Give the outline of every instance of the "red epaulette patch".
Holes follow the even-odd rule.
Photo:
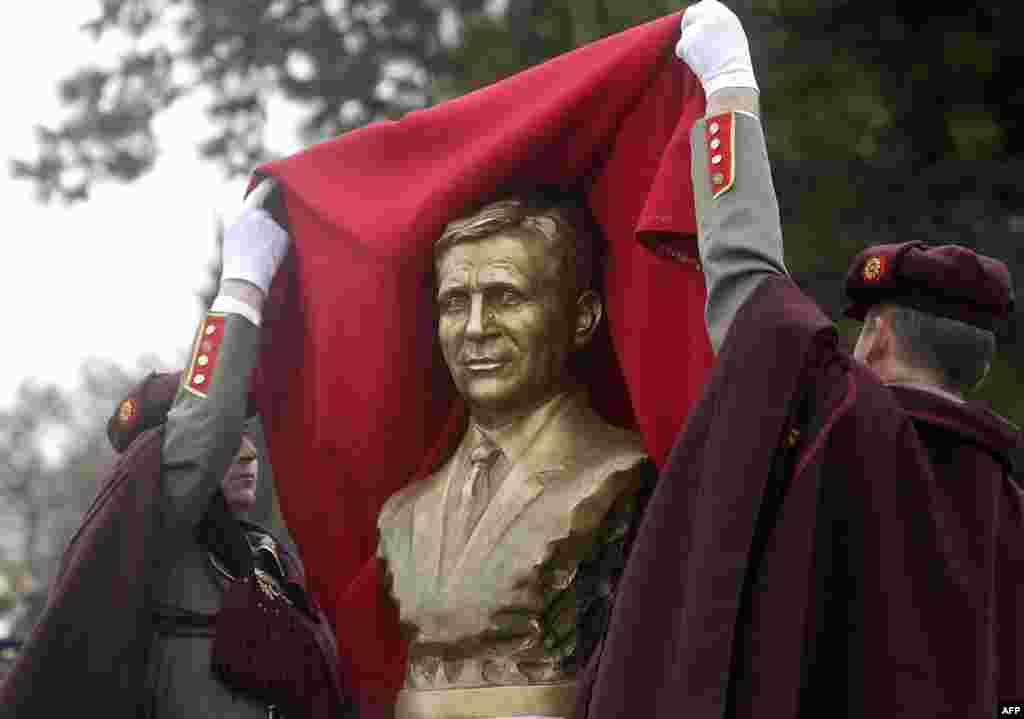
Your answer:
[[[194,346],[190,363],[183,379],[183,387],[190,392],[199,397],[206,398],[217,363],[220,348],[223,338],[226,318],[225,314],[211,312],[206,315],[200,326]]]
[[[733,187],[735,178],[735,115],[731,111],[707,118],[705,125],[705,138],[707,149],[708,168],[712,198],[716,199]]]

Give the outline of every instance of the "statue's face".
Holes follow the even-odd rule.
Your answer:
[[[558,252],[545,241],[512,229],[483,239],[457,244],[445,251],[438,260],[439,337],[443,353],[456,387],[478,419],[499,422],[542,403],[563,389],[567,381],[567,360],[574,343],[575,308]]]
[[[258,476],[258,454],[256,446],[252,439],[247,435],[243,435],[239,451],[234,461],[227,471],[221,482],[221,488],[227,503],[233,514],[237,515],[242,514],[250,510],[255,506],[256,500]]]

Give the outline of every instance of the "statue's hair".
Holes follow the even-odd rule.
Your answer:
[[[435,261],[455,245],[484,239],[506,230],[526,230],[541,238],[560,251],[564,263],[562,269],[570,271],[573,286],[578,292],[593,287],[596,246],[595,226],[585,207],[570,199],[563,197],[551,199],[543,195],[509,197],[486,204],[471,214],[452,221],[446,226],[434,247]]]

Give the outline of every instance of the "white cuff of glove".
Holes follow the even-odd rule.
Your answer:
[[[289,240],[287,232],[276,223],[267,211],[261,208],[248,208],[241,213],[225,232],[223,243],[223,261],[222,280],[231,279],[245,280],[260,288],[266,294],[276,271],[288,250]]]
[[[237,314],[244,317],[258,327],[261,323],[261,312],[247,303],[234,297],[227,295],[219,294],[211,305],[210,312]]]
[[[759,89],[752,69],[738,68],[734,70],[725,71],[709,79],[702,81],[706,99],[716,91],[727,88],[749,88],[759,92]]]

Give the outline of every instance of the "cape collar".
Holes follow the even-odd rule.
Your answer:
[[[966,401],[963,398],[936,386],[928,384],[915,382],[885,382],[886,386],[891,387],[902,387],[931,393],[945,398],[948,400],[957,404],[962,404]]]
[[[944,428],[979,443],[1000,456],[1008,459],[1011,451],[1024,448],[1024,441],[1019,428],[991,410],[987,403],[980,401],[963,401],[926,388],[902,384],[894,384],[888,386],[906,413],[916,420]]]

